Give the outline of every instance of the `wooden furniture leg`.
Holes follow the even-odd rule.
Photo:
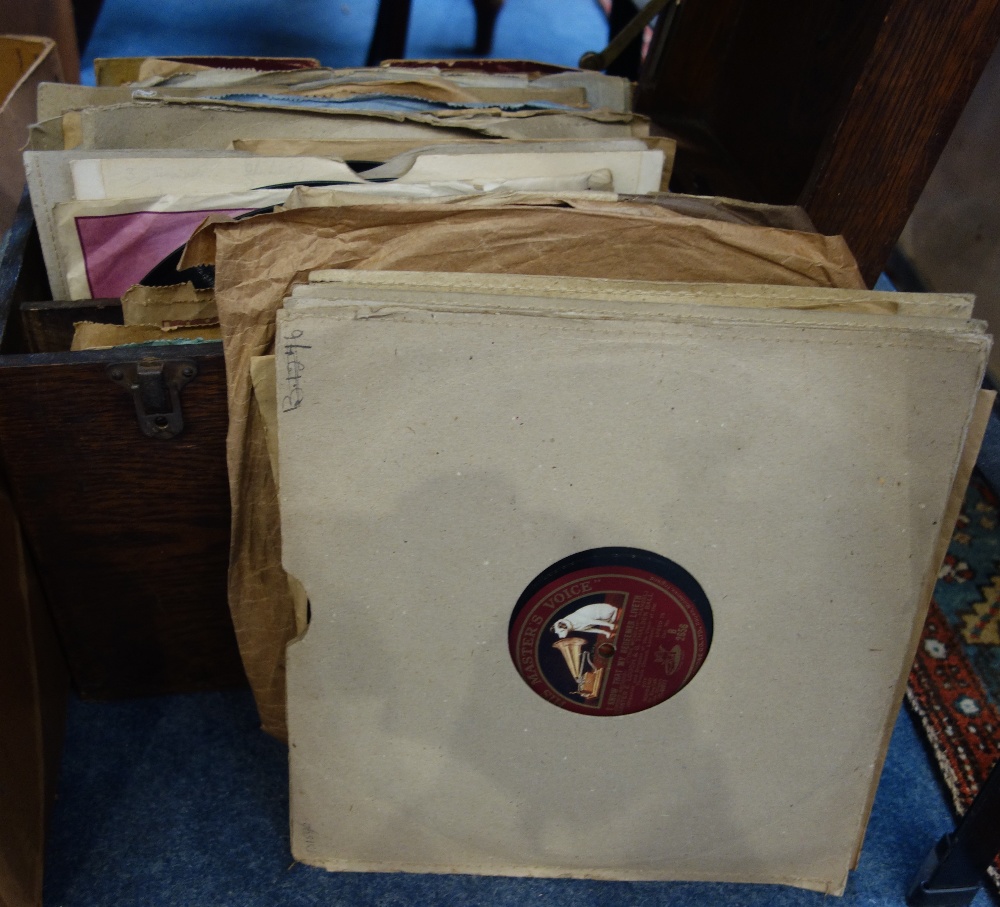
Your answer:
[[[984,875],[1000,851],[1000,763],[998,763],[952,834],[945,835],[928,855],[912,883],[907,895],[907,903],[912,907],[964,907],[971,904],[980,887]]]
[[[380,0],[375,27],[366,62],[367,66],[376,66],[386,59],[402,59],[405,55],[405,47],[411,8],[411,0]]]
[[[605,72],[610,75],[625,77],[633,81],[637,80],[641,59],[643,38],[641,32],[616,59],[609,64]],[[612,0],[609,16],[609,33],[612,38],[619,33],[636,15],[637,8],[633,0]]]
[[[369,49],[366,65],[375,66],[387,59],[404,59],[406,41],[411,8],[411,0],[380,0],[374,33]],[[485,57],[491,51],[496,21],[505,0],[473,0],[476,16],[476,30],[474,54]]]
[[[473,0],[476,14],[476,34],[474,48],[474,54],[482,56],[488,55],[491,51],[496,21],[503,4],[503,0]]]
[[[103,0],[74,0],[73,5],[74,21],[76,30],[78,46],[81,53],[85,50],[102,7]]]

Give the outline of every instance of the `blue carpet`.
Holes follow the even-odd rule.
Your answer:
[[[719,905],[723,907],[806,907],[826,902],[824,895],[776,886],[691,883],[621,883],[425,875],[330,873],[293,863],[289,848],[285,747],[260,733],[250,694],[239,692],[166,697],[110,703],[71,702],[63,770],[49,842],[45,902],[48,907],[148,907],[231,907],[298,907],[307,905],[393,907],[434,904],[503,907],[533,903],[564,907]],[[859,869],[851,877],[842,905],[901,905],[906,884],[929,848],[952,822],[909,716],[899,714]],[[989,897],[981,892],[975,904],[988,907]]]
[[[45,903],[48,907],[181,907],[266,907],[303,905],[397,907],[404,905],[544,905],[575,907],[719,905],[723,907],[787,907],[827,903],[823,895],[780,887],[691,883],[628,883],[387,874],[332,874],[293,863],[289,850],[286,753],[283,746],[262,734],[248,693],[217,693],[106,703],[71,702],[60,785],[47,851]],[[144,4],[107,0],[84,56],[84,80],[93,57],[156,54],[256,54],[314,56],[327,66],[361,65],[374,22],[376,0],[241,0],[163,0]],[[907,714],[899,714],[858,871],[852,873],[842,905],[901,905],[909,877],[952,820],[923,748]],[[608,32],[595,0],[508,0],[497,24],[494,57],[522,57],[573,66],[583,51],[601,49]],[[414,0],[408,57],[466,56],[475,23],[470,0]],[[984,456],[1000,476],[1000,432],[993,430],[994,444]],[[974,904],[987,907],[990,898],[981,892]]]
[[[96,57],[171,54],[310,56],[331,67],[359,66],[364,63],[375,20],[378,0],[242,0],[238,3],[227,0],[158,0],[154,3],[133,3],[128,0],[106,0],[83,57],[83,81],[93,83],[92,60]],[[506,0],[497,22],[492,57],[525,58],[574,67],[584,51],[602,49],[608,38],[607,22],[595,0]],[[471,0],[413,0],[407,56],[417,58],[470,56],[475,20]]]

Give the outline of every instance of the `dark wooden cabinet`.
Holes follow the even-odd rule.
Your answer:
[[[636,105],[680,141],[674,188],[680,191],[723,194],[760,201],[802,205],[822,232],[844,234],[870,284],[878,277],[1000,35],[1000,0],[816,0],[812,2],[729,0],[683,0],[669,28],[659,28],[639,80]]]
[[[225,376],[220,343],[68,352],[72,320],[122,320],[117,302],[47,303],[48,293],[28,206],[23,204],[0,261],[0,466],[7,478],[73,680],[81,695],[98,698],[215,689],[245,683],[225,594],[229,543],[229,500],[225,453],[227,417]],[[146,436],[140,428],[135,400],[114,376],[142,361],[154,377],[180,365],[193,373],[179,395],[184,430],[168,440]]]

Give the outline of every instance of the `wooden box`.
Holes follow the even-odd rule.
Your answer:
[[[25,196],[0,257],[0,465],[6,475],[74,683],[83,697],[104,698],[225,688],[246,683],[225,598],[229,537],[229,499],[225,452],[227,424],[226,385],[220,342],[69,352],[73,321],[122,322],[118,300],[51,301],[29,204]]]

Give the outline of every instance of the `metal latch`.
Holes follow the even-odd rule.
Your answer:
[[[130,393],[133,399],[140,428],[145,436],[164,440],[172,438],[181,433],[184,426],[179,392],[197,375],[197,367],[192,360],[162,360],[149,358],[137,362],[115,363],[106,367],[109,378]]]

